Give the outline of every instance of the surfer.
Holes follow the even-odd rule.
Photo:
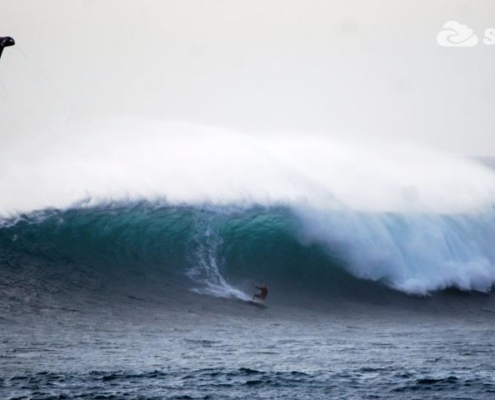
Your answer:
[[[255,288],[260,290],[260,293],[256,294],[253,295],[253,301],[256,301],[256,299],[260,299],[258,300],[263,301],[266,299],[268,293],[268,289],[266,285],[267,284],[264,284],[260,286],[255,285]]]
[[[4,48],[7,47],[15,45],[15,42],[13,38],[9,37],[0,37],[0,59]]]

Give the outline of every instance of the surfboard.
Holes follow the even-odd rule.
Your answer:
[[[252,305],[254,305],[260,307],[266,307],[266,304],[262,301],[251,300],[247,300],[246,302]]]

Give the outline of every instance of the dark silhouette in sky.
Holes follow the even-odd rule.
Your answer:
[[[7,36],[5,37],[0,37],[0,58],[1,58],[3,51],[5,47],[9,47],[15,45],[15,42],[13,38]]]

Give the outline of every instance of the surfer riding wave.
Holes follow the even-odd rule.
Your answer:
[[[254,285],[256,289],[260,290],[260,293],[254,294],[252,300],[255,301],[264,301],[266,298],[268,294],[268,288],[266,284],[265,284],[258,286],[259,285]]]

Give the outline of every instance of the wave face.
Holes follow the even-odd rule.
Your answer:
[[[379,291],[387,287],[410,294],[422,295],[447,288],[457,288],[468,291],[489,291],[495,279],[495,213],[446,215],[350,212],[346,211],[318,211],[286,206],[206,205],[171,205],[163,202],[104,203],[98,206],[80,206],[64,210],[47,210],[25,214],[3,221],[0,230],[0,267],[3,287],[34,287],[38,290],[72,293],[77,287],[90,292],[100,285],[110,285],[122,287],[141,286],[149,291],[151,286],[172,288],[185,287],[205,295],[246,299],[252,294],[252,283],[266,282],[286,293],[292,288],[331,295],[344,291],[353,293],[367,285],[369,290]]]

